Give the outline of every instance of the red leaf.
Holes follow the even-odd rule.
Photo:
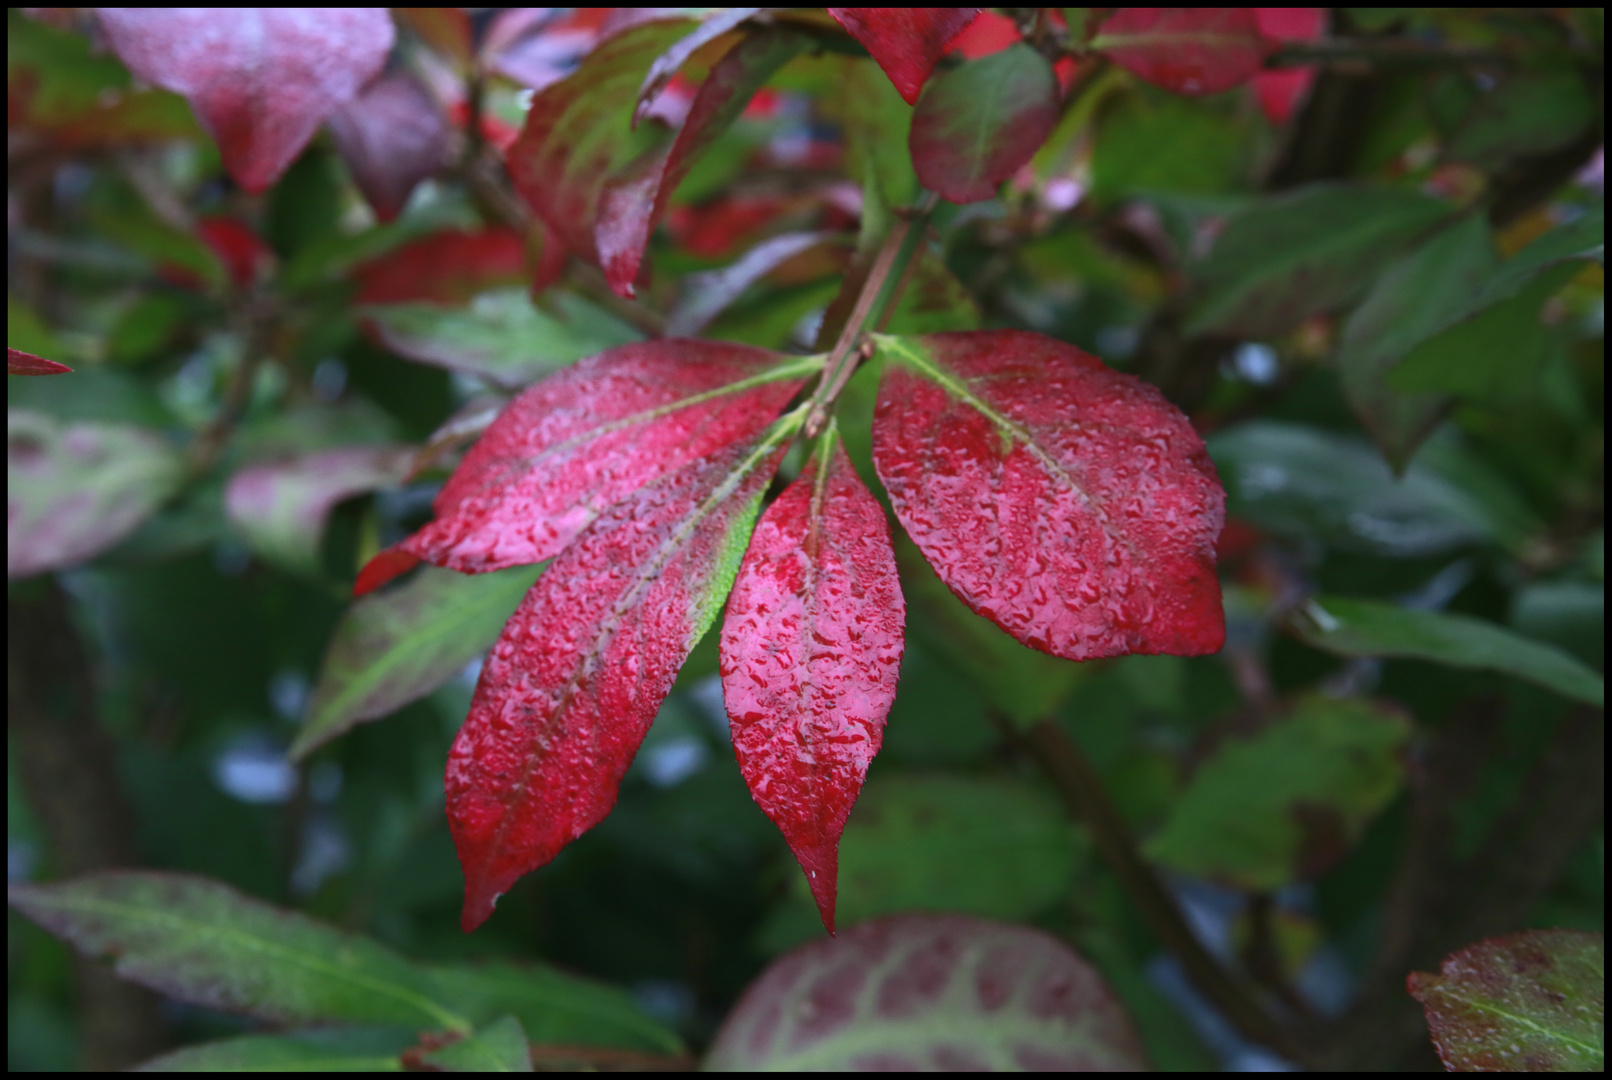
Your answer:
[[[232,218],[218,216],[198,219],[196,228],[198,235],[219,260],[236,288],[243,289],[255,282],[260,265],[273,259],[272,251],[249,227]],[[189,273],[181,268],[173,267],[181,274]],[[197,287],[206,287],[197,277]]]
[[[468,933],[490,916],[497,898],[520,876],[549,862],[564,846],[602,819],[614,805],[619,784],[688,653],[713,621],[730,587],[762,493],[783,454],[781,443],[799,421],[792,417],[759,444],[736,443],[642,489],[598,518],[554,561],[513,614],[483,669],[469,712],[449,754],[445,784],[450,827],[467,881],[462,924]]]
[[[781,363],[779,355],[749,346],[673,339],[618,347],[565,369],[531,387],[510,404],[466,456],[435,501],[438,519],[378,558],[390,560],[373,571],[367,566],[360,582],[371,587],[390,578],[396,551],[461,572],[483,572],[542,561],[556,555],[600,514],[644,486],[726,446],[756,437],[775,417],[821,361],[811,358]]]
[[[605,182],[645,156],[647,137],[630,129],[630,121],[637,92],[651,63],[687,31],[686,21],[641,24],[608,39],[587,55],[573,73],[535,95],[520,135],[507,152],[506,163],[518,192],[571,252],[596,265],[603,266],[595,234]]]
[[[647,156],[605,183],[595,232],[598,253],[609,284],[620,296],[631,297],[652,228],[663,212],[669,196],[688,171],[695,157],[731,124],[748,103],[752,95],[771,74],[810,44],[808,37],[785,29],[766,29],[750,35],[728,52],[714,67],[696,95],[678,135],[664,153]]]
[[[1051,65],[1028,45],[1018,44],[981,59],[971,61],[941,75],[928,86],[914,114],[908,143],[919,182],[955,203],[965,203],[991,198],[999,184],[1030,160],[1055,125],[1058,114],[1058,82]]]
[[[923,86],[950,42],[969,25],[980,12],[978,8],[831,8],[826,9],[869,53],[884,71],[907,103],[915,104]]]
[[[1023,36],[1014,20],[991,10],[982,10],[969,26],[956,36],[945,50],[947,54],[957,53],[966,59],[976,59],[991,55],[1023,40]]]
[[[893,699],[903,650],[904,608],[889,529],[882,508],[860,480],[835,434],[763,516],[743,560],[728,606],[720,641],[722,687],[740,769],[756,801],[782,832],[806,875],[826,928],[833,933],[839,839],[880,742]]]
[[[1258,72],[1251,81],[1263,111],[1273,125],[1284,125],[1314,80],[1316,69],[1313,65]],[[1314,41],[1322,35],[1325,19],[1324,8],[1298,8],[1284,9],[1256,8],[1255,13],[1258,26],[1262,34],[1274,41]]]
[[[1075,660],[1139,653],[1205,654],[1221,648],[1225,629],[1213,549],[1223,521],[1224,494],[1201,439],[1181,413],[1153,388],[1073,347],[1026,331],[981,331],[876,339],[886,365],[872,429],[874,462],[900,521],[945,583],[967,604],[1034,649]]]
[[[375,80],[354,100],[336,111],[327,121],[336,145],[356,184],[381,221],[391,221],[398,215],[416,185],[436,172],[447,150],[447,129],[437,105],[415,79],[405,73],[394,73]],[[453,9],[422,9],[444,11]]]
[[[658,58],[651,66],[640,89],[632,120],[634,127],[648,115],[656,100],[672,81],[684,64],[700,49],[733,30],[746,20],[760,12],[761,8],[716,9],[692,32],[680,40]]]
[[[226,169],[247,192],[259,193],[276,181],[325,119],[349,100],[379,71],[394,41],[393,23],[385,9],[342,8],[326,9],[102,9],[96,10],[114,50],[136,75],[149,82],[184,95],[218,142]]]
[[[1253,8],[1123,8],[1104,23],[1092,46],[1140,78],[1177,93],[1189,95],[1211,95],[1241,85],[1257,72],[1274,45],[1261,35]]]
[[[38,376],[70,373],[72,369],[63,364],[36,356],[32,354],[8,347],[8,375]]]
[[[411,242],[354,270],[360,288],[354,302],[359,305],[415,302],[422,301],[461,305],[489,287],[520,282],[526,277],[526,249],[519,234],[505,228],[492,228],[477,232],[445,230]]]

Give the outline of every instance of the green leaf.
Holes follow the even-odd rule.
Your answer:
[[[280,1035],[246,1035],[185,1047],[156,1057],[139,1066],[139,1071],[227,1072],[322,1072],[403,1071],[402,1054],[415,1043],[415,1034],[407,1029],[364,1029],[342,1028],[323,1030],[316,1029]]]
[[[1405,717],[1369,701],[1311,697],[1296,702],[1291,714],[1250,737],[1228,736],[1198,768],[1163,827],[1145,846],[1147,856],[1183,873],[1210,877],[1244,889],[1269,890],[1318,873],[1336,862],[1398,790],[1403,780],[1402,753],[1412,730]]]
[[[1412,971],[1407,981],[1409,992],[1424,1006],[1433,1040],[1450,1071],[1568,1071],[1595,1072],[1604,1070],[1604,935],[1570,930],[1533,930],[1483,941],[1452,954],[1443,961],[1440,975]]]
[[[1582,214],[1540,236],[1503,264],[1481,291],[1473,299],[1468,315],[1515,295],[1528,285],[1539,273],[1561,262],[1583,260],[1604,261],[1604,203],[1597,203]]]
[[[1440,394],[1410,395],[1389,385],[1386,373],[1431,332],[1466,307],[1472,292],[1487,280],[1500,262],[1484,218],[1475,214],[1442,231],[1386,269],[1345,325],[1337,358],[1343,388],[1352,408],[1397,472],[1402,470],[1450,405],[1450,399]]]
[[[385,947],[250,898],[214,881],[188,875],[131,871],[93,873],[61,883],[11,885],[7,891],[10,904],[87,955],[112,957],[118,976],[190,1003],[285,1024],[339,1022],[467,1031],[473,1024],[439,995],[433,979]]]
[[[64,423],[38,413],[11,408],[8,412],[8,578],[25,577],[88,560],[134,532],[181,485],[184,469],[182,456],[157,434],[134,426],[96,423]]]
[[[1604,704],[1604,679],[1563,651],[1485,621],[1465,616],[1411,610],[1386,603],[1333,597],[1317,597],[1303,608],[1303,617],[1294,620],[1293,628],[1308,645],[1342,656],[1398,657],[1428,660],[1456,667],[1496,671],[1542,685],[1566,697],[1599,706]]]
[[[1595,105],[1582,75],[1572,65],[1554,69],[1515,73],[1475,99],[1449,139],[1444,152],[1451,160],[1465,162],[1490,170],[1497,169],[1513,158],[1550,152],[1569,143],[1595,120]]]
[[[560,292],[551,294],[561,306],[561,317],[534,308],[524,288],[484,292],[467,308],[449,308],[427,303],[373,305],[360,309],[373,323],[386,347],[410,359],[485,378],[507,388],[521,387],[558,368],[612,347],[642,340],[637,330],[579,299]]]
[[[840,125],[844,133],[847,176],[862,183],[866,210],[888,214],[892,208],[911,205],[918,193],[918,184],[907,145],[913,112],[878,66],[864,57],[832,57],[828,62],[835,65],[836,75],[832,90],[821,102],[826,117]]]
[[[1141,194],[1170,193],[1209,195],[1246,189],[1246,163],[1251,149],[1250,126],[1208,102],[1190,101],[1150,86],[1136,86],[1110,107],[1099,110],[1091,151],[1092,196],[1105,206]],[[1110,77],[1094,91],[1115,85]],[[1168,153],[1159,152],[1163,146],[1171,147]]]
[[[356,600],[336,628],[309,704],[307,718],[289,754],[298,759],[364,721],[380,718],[436,689],[492,645],[511,613],[542,570],[542,566],[521,566],[482,575],[467,575],[426,565],[406,584]]]
[[[533,1072],[527,1038],[518,1020],[511,1016],[506,1016],[439,1050],[424,1055],[425,1061],[446,1071],[483,1072]]]
[[[1363,293],[1375,275],[1409,243],[1451,212],[1447,203],[1412,191],[1337,185],[1316,185],[1260,201],[1231,218],[1209,252],[1190,272],[1199,294],[1185,327],[1189,334],[1217,333],[1255,337],[1275,336],[1292,329],[1309,316],[1345,306]]]

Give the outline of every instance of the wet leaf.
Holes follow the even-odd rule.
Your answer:
[[[399,304],[418,301],[445,304],[463,304],[490,287],[521,282],[525,275],[525,247],[519,234],[509,229],[493,228],[477,231],[445,230],[414,240],[354,270],[359,287],[354,303],[361,305]]]
[[[399,446],[361,446],[321,451],[282,461],[250,465],[233,474],[226,489],[226,509],[232,525],[258,554],[292,569],[312,573],[318,571],[320,547],[326,519],[337,504],[347,498],[402,482],[412,462],[412,450]]]
[[[1367,700],[1309,697],[1296,702],[1289,714],[1249,737],[1231,735],[1219,742],[1195,773],[1159,832],[1145,845],[1147,856],[1180,873],[1211,878],[1242,889],[1268,891],[1324,872],[1354,845],[1368,824],[1396,794],[1404,781],[1403,757],[1412,729],[1405,716]]]
[[[446,158],[447,128],[438,106],[414,78],[401,72],[386,75],[369,84],[357,97],[331,114],[328,123],[336,146],[357,185],[381,222],[396,219],[417,184],[433,175]]]
[[[1185,326],[1189,333],[1213,332],[1258,337],[1274,336],[1290,330],[1310,315],[1334,310],[1360,297],[1372,280],[1404,247],[1450,212],[1448,204],[1410,190],[1318,185],[1262,200],[1231,218],[1207,255],[1190,273],[1200,294]]]
[[[467,881],[462,923],[467,932],[487,920],[498,897],[522,875],[550,861],[560,849],[609,814],[624,773],[689,652],[713,621],[733,581],[765,487],[782,455],[780,443],[793,433],[798,413],[757,443],[737,441],[635,492],[597,516],[557,558],[516,610],[485,664],[467,718],[449,754],[446,788],[450,827]]]
[[[781,66],[801,53],[811,42],[807,36],[787,29],[769,28],[748,35],[716,64],[696,94],[678,134],[663,153],[646,154],[606,180],[600,193],[595,238],[600,263],[614,291],[625,297],[632,297],[651,230],[664,212],[668,198],[688,172],[698,154],[711,144],[738,116],[762,84]]]
[[[142,1063],[138,1071],[229,1072],[401,1071],[402,1054],[416,1043],[416,1035],[405,1028],[381,1029],[339,1028],[310,1030],[278,1035],[244,1035],[180,1048]]]
[[[8,347],[8,375],[35,376],[70,373],[73,369],[63,364]]]
[[[1128,1016],[1092,966],[1045,932],[961,916],[912,914],[880,919],[805,946],[774,962],[746,992],[717,1035],[704,1066],[710,1071],[799,1070],[900,1071],[935,1070],[1136,1071],[1149,1066]]]
[[[1449,1071],[1568,1071],[1591,1072],[1604,1070],[1604,934],[1560,929],[1532,930],[1478,942],[1443,959],[1440,974],[1411,972],[1406,988],[1424,1007],[1435,1046]]]
[[[383,946],[245,896],[231,888],[205,878],[170,873],[119,871],[93,874],[60,883],[12,885],[7,890],[11,905],[85,954],[112,957],[118,976],[189,1003],[285,1024],[336,1022],[379,1024],[466,1031],[472,1023],[434,996],[428,976]]]
[[[1568,698],[1600,706],[1604,703],[1604,679],[1567,653],[1551,645],[1518,635],[1504,627],[1468,616],[1415,610],[1368,600],[1319,597],[1308,603],[1292,627],[1304,643],[1341,656],[1401,657],[1426,660],[1456,667],[1497,671],[1545,686]]]
[[[8,410],[8,578],[19,578],[61,568],[92,558],[135,531],[182,484],[183,458],[159,434],[131,425],[92,422],[70,423],[18,408]]]
[[[103,9],[96,10],[112,47],[135,74],[150,83],[183,94],[219,144],[226,170],[250,193],[263,192],[279,178],[326,118],[354,97],[383,64],[395,38],[392,20],[384,9],[241,8],[222,19],[211,9]]]
[[[491,647],[511,613],[536,579],[541,567],[515,567],[492,574],[469,576],[427,566],[412,580],[392,590],[357,600],[337,625],[309,703],[307,716],[289,753],[297,759],[364,721],[381,718],[436,689]]]
[[[1199,655],[1220,649],[1225,632],[1213,548],[1222,523],[1224,496],[1200,437],[1157,390],[1106,366],[1081,350],[1038,335],[1014,331],[981,331],[906,338],[875,337],[885,365],[874,422],[874,462],[901,524],[957,597],[1028,646],[1069,659],[1090,659],[1136,652]]]
[[[729,600],[720,639],[723,698],[730,719],[734,751],[751,794],[784,835],[805,874],[825,925],[833,933],[839,837],[882,739],[900,668],[905,614],[885,512],[857,476],[832,426],[805,470],[764,513],[747,550]]]
[[[1121,8],[1103,24],[1090,46],[1141,78],[1178,94],[1199,95],[1218,93],[1242,84],[1257,72],[1274,45],[1262,35],[1252,8]]]
[[[457,1072],[532,1072],[530,1046],[518,1020],[509,1015],[439,1050],[423,1055],[422,1060],[444,1071]]]
[[[1058,86],[1051,65],[1028,45],[1016,44],[1000,52],[968,62],[939,76],[929,84],[913,115],[909,146],[919,182],[953,202],[964,203],[992,198],[998,185],[1031,159],[1058,120]]]
[[[827,8],[828,13],[865,47],[909,105],[915,104],[924,85],[949,43],[973,21],[981,8]]]
[[[822,361],[811,357],[787,362],[777,354],[744,346],[673,339],[616,348],[552,375],[515,398],[467,455],[435,500],[436,520],[371,563],[359,577],[359,595],[421,560],[464,572],[479,572],[541,562],[554,556],[603,511],[646,484],[712,452],[760,434]]]

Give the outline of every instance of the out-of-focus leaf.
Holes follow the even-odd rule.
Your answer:
[[[67,423],[39,413],[11,408],[8,412],[8,578],[18,578],[65,567],[93,557],[130,534],[180,486],[184,469],[182,456],[157,434],[137,427],[106,423]]]
[[[897,1071],[939,1070],[1136,1071],[1149,1067],[1130,1020],[1093,967],[1043,931],[960,916],[912,914],[879,919],[807,945],[774,962],[748,990],[726,1020],[704,1063],[708,1071],[805,1070]]]
[[[389,1029],[336,1028],[315,1029],[280,1035],[247,1035],[184,1047],[140,1064],[137,1071],[228,1072],[402,1071],[402,1054],[417,1041],[414,1033],[405,1028]]]
[[[1451,136],[1444,152],[1453,160],[1467,162],[1486,169],[1497,169],[1512,158],[1549,152],[1569,143],[1594,121],[1595,107],[1582,75],[1570,65],[1548,70],[1516,72],[1479,95]]]
[[[638,330],[572,297],[561,300],[562,305],[580,313],[587,308],[586,318],[566,320],[535,308],[524,288],[484,292],[463,308],[446,308],[429,302],[376,305],[361,309],[386,347],[410,359],[485,378],[507,388],[520,388],[561,367],[613,347],[639,340]]]
[[[467,1031],[473,1025],[449,1003],[434,996],[433,980],[385,947],[247,897],[215,881],[187,875],[138,871],[100,872],[60,883],[11,885],[8,889],[9,904],[90,956],[111,956],[119,976],[187,1002],[285,1024],[342,1022]]]
[[[447,128],[437,105],[413,77],[401,72],[381,76],[329,117],[328,124],[336,146],[357,185],[382,222],[395,220],[417,183],[431,176],[442,163],[447,149]]]
[[[1246,171],[1252,145],[1249,126],[1225,111],[1147,88],[1137,88],[1097,112],[1092,148],[1092,195],[1103,203],[1114,203],[1144,194],[1167,193],[1211,195],[1241,190],[1247,186]],[[1171,153],[1159,153],[1159,146],[1171,146]]]
[[[1365,700],[1312,697],[1297,701],[1290,714],[1250,737],[1228,736],[1194,774],[1161,830],[1145,846],[1146,855],[1182,873],[1213,878],[1243,889],[1269,891],[1298,879],[1312,877],[1331,866],[1358,840],[1366,825],[1394,797],[1403,780],[1403,753],[1412,732],[1406,717]]]
[[[1345,325],[1337,357],[1343,389],[1357,415],[1396,471],[1401,471],[1449,406],[1450,398],[1440,394],[1406,395],[1389,384],[1387,373],[1433,328],[1466,305],[1472,292],[1487,280],[1499,261],[1484,218],[1476,214],[1440,233],[1385,270]]]
[[[1569,698],[1599,706],[1604,703],[1604,679],[1560,649],[1519,635],[1495,624],[1467,616],[1413,610],[1380,602],[1319,596],[1306,605],[1300,617],[1293,620],[1293,629],[1306,644],[1343,656],[1399,657],[1420,659],[1462,668],[1493,670],[1542,685]]]
[[[696,335],[762,277],[794,257],[817,246],[836,241],[834,234],[822,232],[791,232],[770,238],[757,245],[735,262],[721,269],[687,276],[683,293],[667,321],[666,334],[671,337],[691,337]]]
[[[973,609],[1033,648],[1069,659],[1092,659],[1136,652],[1196,655],[1219,650],[1224,639],[1224,621],[1212,547],[1222,525],[1224,495],[1199,435],[1157,390],[1071,346],[1022,331],[976,331],[903,338],[875,335],[877,354],[885,363],[873,428],[875,466],[901,523],[949,588]]]
[[[864,188],[864,232],[868,229],[867,215],[911,205],[919,190],[908,145],[913,110],[875,66],[862,59],[838,58],[837,80],[821,104],[827,118],[840,125],[844,133],[847,175]]]
[[[1311,64],[1255,73],[1251,84],[1270,124],[1279,126],[1287,123],[1316,77],[1316,67]],[[1313,41],[1321,37],[1326,24],[1326,8],[1254,8],[1254,14],[1261,34],[1274,42],[1291,41]]]
[[[492,646],[505,622],[539,574],[541,567],[516,567],[486,575],[465,575],[426,565],[414,579],[397,588],[357,600],[337,626],[308,706],[307,717],[289,754],[297,759],[363,721],[380,718],[436,689]]]
[[[474,38],[469,15],[463,8],[398,8],[393,13],[394,18],[447,58],[463,68],[469,65],[473,57]]]
[[[445,230],[414,240],[354,270],[360,288],[354,302],[360,305],[397,304],[418,301],[461,305],[489,287],[520,282],[525,276],[525,247],[519,235],[510,229],[492,228],[479,231]]]
[[[1514,593],[1509,622],[1516,630],[1528,637],[1547,641],[1559,646],[1592,666],[1604,664],[1605,626],[1605,592],[1603,583],[1582,581],[1545,581],[1527,585]]]
[[[1542,526],[1530,508],[1452,440],[1432,439],[1402,476],[1395,477],[1381,455],[1363,440],[1301,425],[1255,420],[1214,434],[1207,443],[1227,488],[1229,512],[1286,538],[1402,557],[1432,554],[1466,545],[1490,543],[1516,551]]]
[[[423,1055],[422,1060],[445,1071],[456,1072],[532,1072],[530,1046],[518,1020],[512,1016],[506,1016],[442,1048]]]
[[[502,962],[472,965],[439,966],[428,969],[439,999],[450,1002],[477,1024],[484,1024],[512,1014],[532,1043],[622,1047],[671,1054],[682,1053],[685,1045],[674,1031],[643,1013],[625,991],[600,982],[569,975],[547,965],[515,965]]]
[[[979,8],[828,8],[828,13],[865,47],[909,105],[915,104],[926,81],[950,42],[970,24],[979,13]]]
[[[1185,326],[1189,333],[1217,333],[1264,337],[1285,333],[1311,315],[1336,309],[1360,297],[1376,274],[1408,244],[1450,212],[1447,203],[1409,190],[1318,185],[1262,200],[1231,218],[1207,255],[1191,271],[1199,296]]]
[[[634,126],[641,122],[651,111],[657,100],[685,63],[703,48],[731,31],[763,9],[734,7],[710,9],[701,23],[690,33],[678,41],[653,62],[639,91],[632,118]]]
[[[998,185],[1030,160],[1057,122],[1058,86],[1050,64],[1030,46],[1018,43],[998,53],[966,63],[935,78],[925,90],[914,115],[908,143],[919,182],[953,202],[966,203],[992,198]]]
[[[63,364],[8,347],[8,375],[37,376],[70,373],[73,369]]]
[[[149,82],[184,95],[218,142],[227,171],[249,192],[262,192],[278,179],[325,119],[354,96],[382,66],[394,40],[391,17],[381,9],[241,8],[222,20],[213,9],[102,9],[96,11],[114,50],[136,75]]]
[[[1455,1071],[1604,1071],[1604,934],[1569,930],[1532,930],[1478,942],[1444,958],[1439,974],[1411,972],[1406,988],[1424,1007],[1434,1043],[1448,1070]]]
[[[366,446],[319,451],[287,461],[250,465],[233,475],[226,491],[226,509],[231,522],[255,552],[284,566],[306,572],[317,571],[320,544],[326,519],[336,504],[349,497],[401,482],[410,468],[413,453],[408,447]]]
[[[801,475],[768,507],[749,542],[729,599],[720,639],[722,690],[739,768],[757,804],[780,829],[801,866],[826,927],[833,933],[839,837],[882,739],[899,672],[905,613],[885,512],[858,477],[831,424]]]
[[[1465,317],[1518,294],[1542,272],[1564,261],[1591,260],[1604,263],[1604,203],[1599,202],[1576,217],[1543,234],[1503,264],[1494,275],[1474,297]]]
[[[915,335],[980,329],[982,321],[979,305],[937,254],[921,247],[915,254],[901,283],[901,290],[880,329],[893,334]]]
[[[1253,8],[1121,8],[1103,24],[1090,46],[1141,78],[1176,93],[1191,95],[1212,95],[1242,84],[1258,71],[1275,44],[1262,35]]]
[[[1071,887],[1084,852],[1078,836],[1055,800],[1024,784],[1007,780],[954,775],[896,776],[869,783],[851,816],[840,846],[840,904],[845,924],[905,910],[949,911],[1015,921],[1031,919],[1055,904]]]
[[[896,549],[904,593],[916,612],[911,630],[974,681],[989,702],[1018,724],[1027,726],[1052,715],[1074,686],[1090,671],[1086,667],[1025,647],[989,620],[974,613],[945,586],[917,549],[904,535],[897,538]]]
[[[8,123],[23,127],[51,127],[74,121],[91,112],[105,95],[126,92],[130,82],[128,72],[114,57],[97,54],[85,36],[49,25],[16,9],[7,9]]]

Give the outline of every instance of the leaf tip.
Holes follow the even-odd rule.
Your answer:
[[[414,568],[422,560],[407,552],[396,549],[389,549],[379,553],[367,562],[360,572],[354,586],[352,596],[356,598],[364,596]]]

